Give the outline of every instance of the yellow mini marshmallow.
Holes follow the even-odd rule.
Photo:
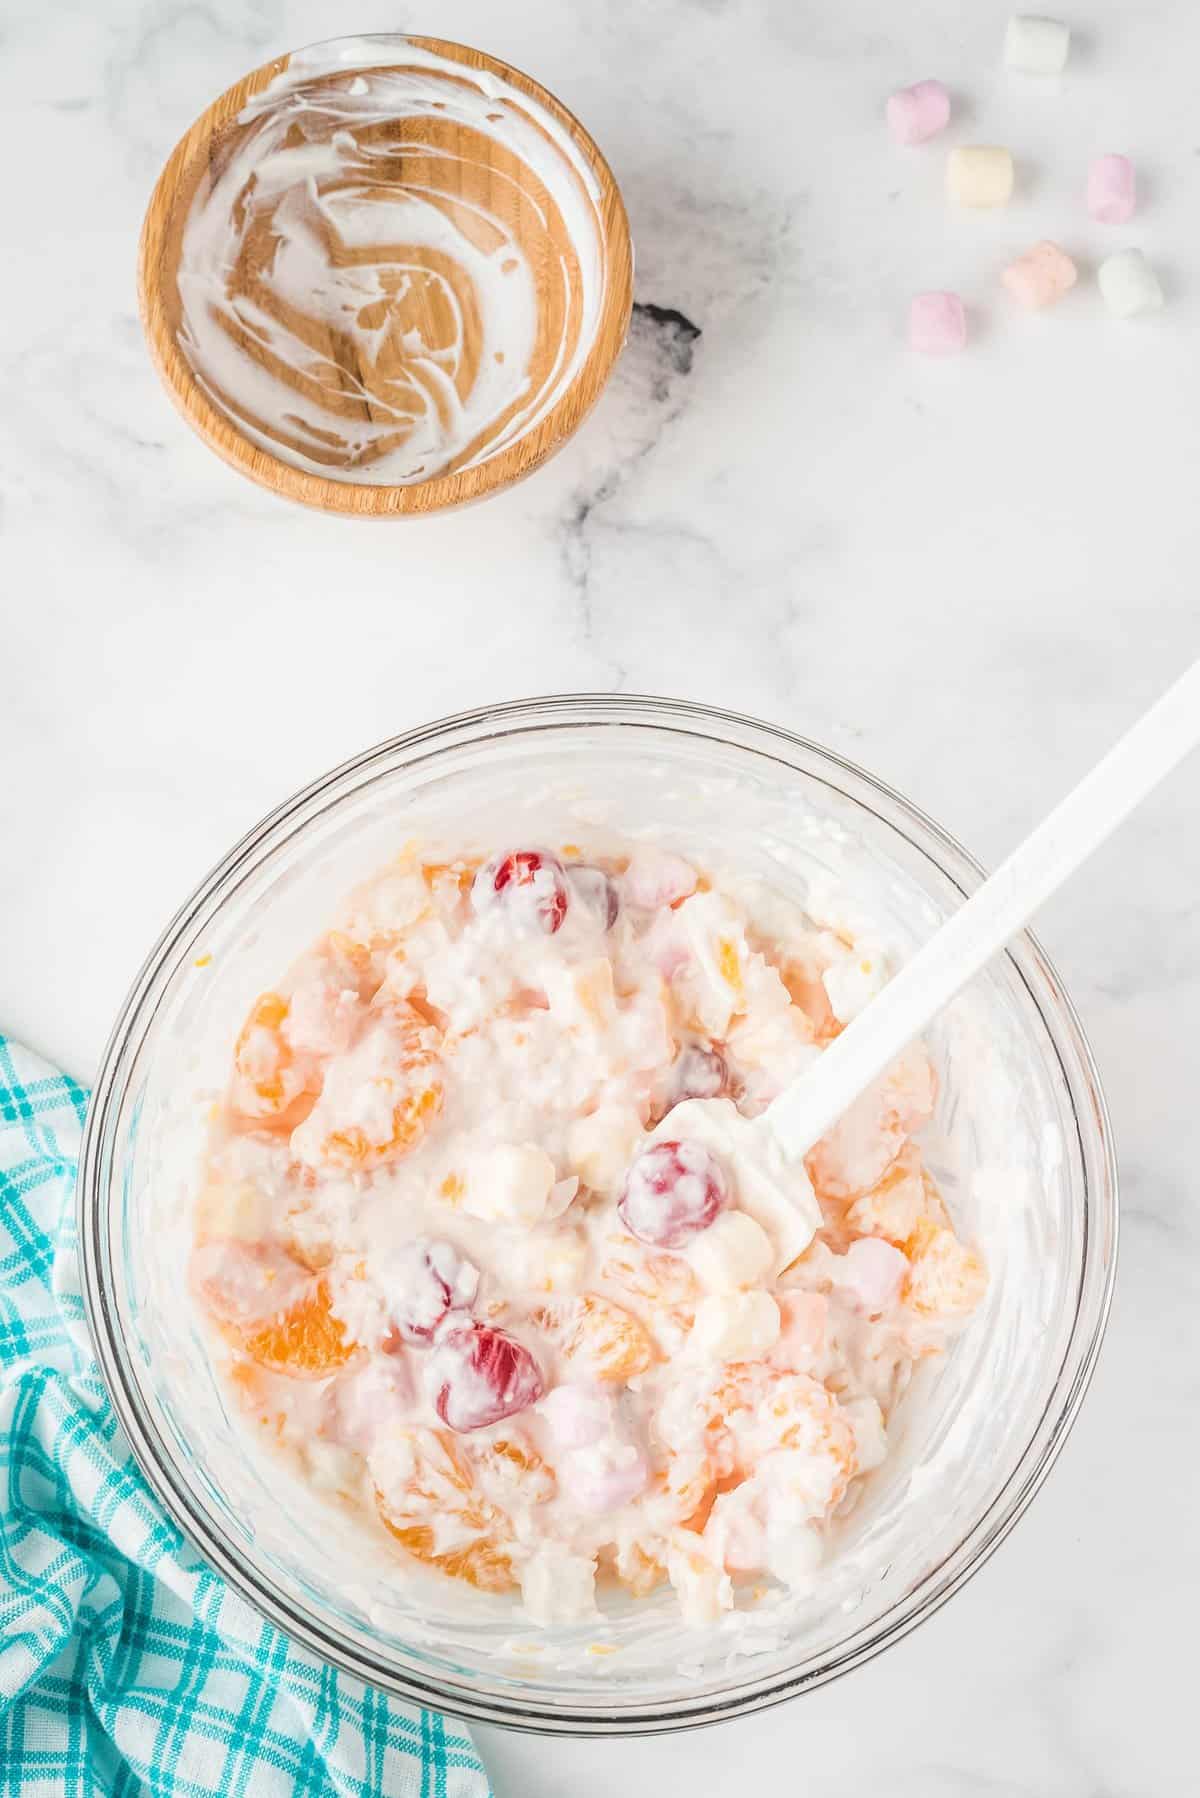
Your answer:
[[[472,1215],[490,1221],[509,1222],[530,1226],[542,1220],[550,1191],[556,1180],[555,1164],[536,1144],[498,1145],[479,1156],[471,1169],[462,1203],[463,1209]]]
[[[774,1247],[765,1229],[746,1213],[736,1210],[726,1210],[718,1215],[711,1226],[697,1235],[689,1246],[688,1257],[696,1273],[709,1291],[726,1292],[752,1285],[766,1274],[774,1259]]]
[[[949,198],[959,205],[974,209],[998,207],[1007,204],[1012,194],[1014,182],[1014,167],[1010,151],[1002,146],[971,145],[955,147],[951,152],[947,164],[946,186]]]
[[[779,1338],[781,1327],[779,1307],[771,1294],[756,1289],[711,1294],[700,1301],[686,1347],[693,1358],[706,1363],[755,1360],[766,1354]]]

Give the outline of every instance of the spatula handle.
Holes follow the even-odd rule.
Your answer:
[[[807,1152],[860,1094],[1030,918],[1041,905],[1113,831],[1159,781],[1200,741],[1200,665],[1199,661],[1179,679],[932,938],[803,1075],[773,1101],[766,1114],[783,1149],[794,1158]]]

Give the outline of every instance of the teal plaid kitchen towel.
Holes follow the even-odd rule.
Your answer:
[[[470,1741],[433,1713],[406,1709],[309,1658],[226,1587],[158,1509],[121,1436],[91,1351],[79,1287],[73,1193],[86,1091],[0,1035],[0,1795],[15,1798],[317,1798],[489,1798],[490,1784]]]

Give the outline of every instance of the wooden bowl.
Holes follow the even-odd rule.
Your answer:
[[[221,95],[182,138],[158,180],[146,214],[139,255],[139,300],[150,353],[175,403],[212,449],[251,479],[305,505],[361,516],[424,513],[487,496],[529,473],[562,445],[594,404],[625,341],[632,304],[632,253],[625,210],[611,170],[580,123],[536,81],[490,56],[441,39],[388,36],[335,40],[264,64]]]

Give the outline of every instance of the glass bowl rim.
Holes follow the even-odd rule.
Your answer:
[[[106,1269],[112,1139],[133,1063],[177,965],[172,952],[206,907],[218,907],[238,876],[287,839],[276,835],[320,798],[334,804],[353,792],[354,778],[438,745],[448,751],[467,743],[550,728],[630,724],[686,732],[686,724],[709,727],[695,733],[739,751],[753,748],[720,730],[751,733],[842,773],[892,808],[925,839],[911,844],[961,891],[961,874],[978,882],[986,870],[953,836],[894,788],[836,751],[786,728],[724,708],[653,695],[576,692],[504,701],[445,716],[377,743],[298,789],[253,825],[199,883],[163,929],[130,986],[104,1049],[85,1123],[75,1194],[84,1308],[90,1336],[111,1402],[144,1479],[189,1542],[253,1608],[321,1661],[390,1695],[460,1719],[553,1736],[612,1736],[666,1733],[746,1716],[829,1682],[872,1658],[932,1616],[990,1557],[1024,1513],[1051,1470],[1077,1416],[1097,1363],[1114,1293],[1119,1232],[1118,1172],[1109,1115],[1095,1059],[1074,1006],[1034,933],[1023,931],[1004,952],[1048,1038],[1064,1079],[1076,1128],[1073,1150],[1085,1188],[1075,1314],[1049,1397],[996,1496],[937,1565],[881,1618],[852,1635],[815,1670],[775,1673],[689,1707],[684,1700],[621,1702],[617,1694],[597,1685],[597,1704],[581,1709],[476,1693],[382,1666],[261,1580],[176,1476],[173,1455],[146,1412],[131,1356],[119,1329]],[[1094,1169],[1082,1136],[1078,1086],[1084,1083],[1095,1132]],[[1064,1061],[1064,1045],[1077,1065],[1074,1075]],[[947,869],[934,850],[958,865]]]

